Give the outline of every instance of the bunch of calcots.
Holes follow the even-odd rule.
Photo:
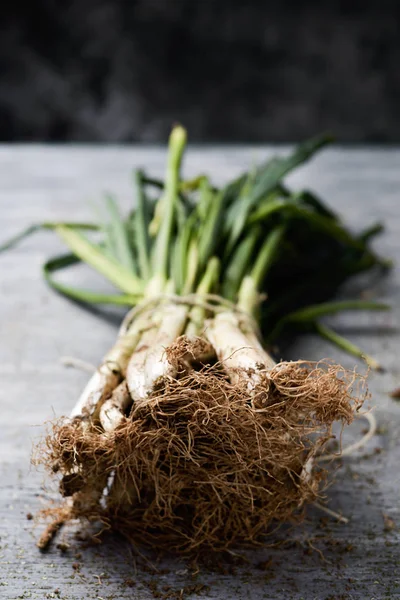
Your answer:
[[[63,239],[71,253],[48,261],[43,269],[48,282],[59,291],[79,301],[125,304],[131,307],[111,348],[90,380],[69,417],[54,423],[45,443],[44,462],[61,476],[60,491],[67,499],[40,544],[44,547],[63,520],[80,518],[103,523],[104,527],[119,530],[131,539],[179,550],[221,549],[239,541],[257,542],[271,524],[300,515],[303,506],[317,497],[324,476],[317,459],[330,436],[334,420],[349,423],[362,402],[355,375],[330,362],[311,363],[304,361],[275,363],[261,343],[275,343],[283,333],[299,327],[312,330],[377,367],[374,360],[319,321],[324,316],[346,309],[385,309],[383,305],[356,299],[331,301],[342,283],[356,273],[386,264],[370,250],[369,239],[381,229],[378,225],[356,236],[310,191],[292,192],[281,181],[285,175],[310,157],[329,140],[322,138],[303,143],[289,156],[275,158],[217,189],[205,175],[186,181],[179,176],[187,132],[179,125],[171,132],[165,182],[154,180],[141,170],[135,173],[136,203],[126,220],[121,218],[115,200],[108,198],[109,221],[104,225],[45,223]],[[84,261],[111,281],[120,292],[114,296],[68,287],[54,277],[54,271]],[[98,229],[96,241],[90,241],[83,229]]]

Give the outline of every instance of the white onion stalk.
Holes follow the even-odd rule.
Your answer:
[[[73,409],[70,414],[71,419],[82,417],[87,418],[93,417],[99,410],[102,403],[119,384],[125,373],[130,358],[140,338],[140,330],[136,327],[132,326],[126,333],[118,338],[115,344],[105,356],[100,366],[90,379]]]
[[[112,422],[114,429],[119,423],[115,414],[118,409],[118,416],[121,420],[123,412],[129,405],[125,406],[122,400],[122,387],[124,382],[120,383],[125,374],[128,361],[140,338],[141,332],[135,321],[125,334],[120,334],[115,344],[105,356],[101,365],[88,382],[78,401],[70,414],[70,420],[82,418],[80,425],[87,432],[91,426],[91,419],[99,418],[106,432],[110,429],[109,423]],[[106,474],[94,487],[86,486],[75,495],[73,505],[74,509],[86,511],[98,502],[101,497],[107,482]],[[107,399],[111,393],[111,399]],[[74,471],[78,472],[77,466]],[[128,393],[129,403],[131,401]]]
[[[262,382],[262,375],[276,364],[263,348],[255,332],[250,330],[246,332],[240,322],[240,316],[232,311],[225,311],[217,314],[213,319],[206,322],[205,335],[214,348],[218,358],[223,364],[233,384],[244,380],[250,393]]]
[[[105,432],[108,433],[114,430],[122,423],[126,412],[132,404],[132,400],[127,385],[126,380],[124,380],[113,392],[110,398],[104,402],[100,409],[100,413],[99,416],[101,424]]]
[[[244,382],[253,400],[258,386],[262,385],[265,374],[273,369],[276,363],[263,348],[255,331],[251,328],[251,323],[241,324],[240,315],[231,311],[225,311],[218,314],[206,323],[205,332],[208,339],[215,349],[217,355],[234,384]],[[312,481],[312,476],[315,460],[315,456],[321,444],[316,444],[313,450],[308,456],[300,473],[300,477],[303,482],[308,483]],[[314,482],[314,488],[318,483]]]
[[[250,273],[242,279],[238,293],[237,311],[228,310],[218,313],[215,318],[206,322],[205,334],[215,349],[219,359],[224,365],[233,383],[244,382],[249,392],[254,395],[257,387],[261,384],[266,372],[272,369],[276,364],[263,348],[258,338],[256,330],[251,321],[256,317],[261,299],[259,285],[272,263],[283,234],[283,229],[280,227],[273,231],[266,239],[260,251],[256,261]]]
[[[143,333],[135,351],[130,358],[126,373],[127,385],[133,402],[138,406],[144,404],[158,382],[167,377],[175,377],[177,369],[168,361],[165,350],[184,332],[188,314],[188,305],[171,303],[156,309],[153,318],[154,326]]]

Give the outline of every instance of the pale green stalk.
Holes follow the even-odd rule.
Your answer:
[[[141,294],[143,290],[143,283],[135,274],[131,272],[119,263],[105,255],[100,249],[76,231],[70,228],[60,225],[55,228],[56,233],[60,236],[72,252],[81,259],[107,278],[118,288],[122,291],[128,294],[137,295]]]
[[[106,206],[108,211],[109,217],[107,228],[107,239],[109,240],[112,250],[113,256],[118,263],[126,269],[136,275],[136,267],[134,258],[129,239],[129,232],[126,224],[122,219],[120,215],[118,206],[113,197],[107,194],[106,199]]]
[[[134,180],[136,195],[136,208],[134,216],[134,241],[137,249],[139,270],[141,275],[144,280],[149,280],[151,272],[150,259],[150,249],[147,218],[146,211],[146,201],[143,186],[143,174],[141,170],[136,170],[134,176]]]
[[[220,260],[216,257],[212,257],[209,261],[205,272],[196,290],[196,296],[199,300],[201,302],[203,296],[211,293],[218,280],[220,272]],[[185,332],[188,337],[197,336],[201,334],[204,328],[204,323],[206,312],[205,308],[199,304],[192,307],[189,314],[189,321]]]
[[[237,301],[237,294],[253,257],[255,252],[255,247],[261,235],[262,231],[261,227],[253,227],[250,232],[237,247],[226,269],[222,284],[222,296],[227,299],[233,302]]]
[[[239,290],[238,299],[238,306],[249,314],[254,316],[257,311],[260,301],[260,289],[268,272],[276,258],[284,233],[284,227],[281,226],[276,228],[269,234],[258,255],[250,274],[244,278]]]
[[[170,247],[179,188],[179,176],[183,153],[186,142],[186,131],[181,127],[175,127],[172,132],[170,137],[165,189],[164,194],[157,205],[156,212],[158,211],[160,223],[155,241],[152,257],[152,271],[155,277],[159,279],[161,288],[168,277],[168,260]]]
[[[335,345],[349,354],[364,360],[371,369],[381,371],[383,369],[379,362],[374,358],[366,353],[359,347],[325,325],[317,322],[314,325],[316,332],[324,339]]]
[[[195,282],[198,271],[199,261],[199,254],[197,240],[193,238],[188,248],[187,267],[187,271],[186,280],[183,287],[182,292],[183,295],[186,295],[192,292]]]

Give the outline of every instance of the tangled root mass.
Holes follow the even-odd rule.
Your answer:
[[[179,551],[191,551],[203,549],[221,550],[236,542],[257,542],[272,523],[300,518],[303,506],[317,497],[325,474],[312,460],[331,436],[331,425],[336,419],[348,424],[361,403],[359,396],[359,380],[330,363],[289,362],[279,364],[264,376],[263,383],[250,398],[246,385],[232,385],[220,364],[204,366],[200,369],[183,369],[176,379],[166,381],[163,387],[154,393],[147,404],[132,411],[115,431],[105,434],[97,423],[86,426],[79,420],[54,424],[45,444],[44,460],[51,469],[55,464],[62,475],[60,490],[64,496],[72,496],[71,518],[97,519],[134,540]]]

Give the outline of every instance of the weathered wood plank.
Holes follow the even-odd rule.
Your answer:
[[[152,579],[179,592],[194,581],[185,563],[177,559],[165,560],[160,567],[169,570],[153,576],[145,571],[122,540],[112,539],[98,547],[84,550],[75,544],[64,554],[54,547],[44,556],[35,547],[36,530],[25,514],[34,513],[49,499],[43,488],[43,475],[28,467],[32,441],[40,435],[44,421],[68,412],[88,375],[62,366],[59,357],[72,354],[95,364],[111,343],[122,311],[108,310],[108,320],[71,303],[48,289],[41,278],[40,265],[46,257],[62,248],[53,235],[44,233],[24,242],[14,251],[0,256],[0,306],[1,310],[0,361],[1,384],[0,391],[0,599],[60,597],[67,600],[101,598],[152,598],[147,583]],[[310,510],[308,524],[297,531],[298,546],[289,548],[265,549],[247,554],[249,563],[232,574],[199,573],[196,580],[210,587],[201,593],[204,598],[300,599],[351,598],[400,598],[399,537],[397,530],[385,531],[383,513],[399,524],[400,405],[389,398],[388,391],[400,385],[399,336],[381,327],[398,323],[400,299],[399,273],[396,268],[388,280],[374,284],[377,296],[394,304],[392,314],[341,318],[341,328],[351,329],[352,338],[378,357],[387,368],[386,374],[370,376],[372,402],[375,406],[381,431],[359,456],[346,459],[329,494],[331,508],[341,511],[351,520],[347,526],[329,521],[327,528],[321,528],[319,511]],[[90,219],[90,201],[98,198],[103,191],[112,190],[127,207],[131,201],[130,168],[142,165],[162,175],[164,151],[149,148],[4,146],[0,148],[0,177],[1,239],[33,222],[48,219]],[[327,151],[292,178],[296,185],[315,188],[357,228],[377,219],[387,222],[387,233],[378,243],[379,250],[396,259],[400,259],[400,211],[398,203],[400,150],[343,150]],[[213,148],[192,148],[186,166],[188,174],[211,170],[219,182],[272,153],[272,148]],[[290,349],[290,356],[314,359],[329,355],[351,367],[355,362],[308,335]],[[357,422],[346,435],[346,439],[358,439],[363,424]],[[309,553],[308,539],[327,556],[323,563],[317,553]],[[271,558],[272,568],[264,572],[255,565]],[[86,273],[72,275],[88,285]],[[73,568],[74,563],[81,563],[79,571]]]

